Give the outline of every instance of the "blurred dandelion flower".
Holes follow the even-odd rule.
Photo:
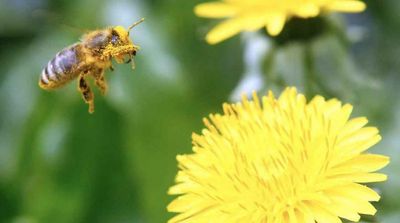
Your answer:
[[[211,44],[215,44],[233,36],[242,31],[255,31],[265,26],[270,35],[274,36],[279,34],[282,30],[286,21],[292,17],[308,18],[317,16],[323,12],[328,11],[334,11],[352,13],[363,11],[366,7],[364,3],[358,0],[223,0],[199,4],[195,8],[195,12],[199,17],[214,18],[228,18],[228,20],[223,22],[208,33],[206,37],[207,42]]]
[[[387,165],[390,159],[386,156],[363,153],[369,148],[378,142],[381,138],[376,127],[364,127],[367,123],[367,119],[363,117],[349,119],[353,107],[348,104],[343,105],[336,99],[326,100],[319,95],[307,103],[304,95],[298,94],[295,88],[287,88],[278,99],[271,92],[259,101],[255,93],[253,102],[243,98],[242,102],[234,105],[224,104],[224,115],[210,115],[210,121],[205,119],[206,129],[202,130],[202,135],[193,134],[194,154],[177,156],[180,169],[176,178],[177,184],[169,189],[169,194],[181,195],[169,204],[168,211],[181,213],[171,219],[168,223],[245,222],[268,222],[285,223],[304,222],[333,223],[342,222],[341,218],[357,222],[360,218],[360,214],[374,215],[376,211],[369,201],[378,201],[381,197],[374,191],[360,183],[385,181],[388,176],[378,173],[372,173]]]

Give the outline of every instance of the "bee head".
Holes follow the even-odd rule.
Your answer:
[[[130,26],[126,30],[125,28],[121,26],[117,26],[113,27],[112,32],[111,43],[116,46],[123,45],[132,44],[129,38],[129,31],[134,27],[144,21],[144,18],[141,19]]]
[[[129,33],[124,27],[120,26],[116,26],[115,28],[114,26],[112,30],[111,43],[115,46],[125,45],[130,43],[129,37]]]
[[[133,44],[129,37],[129,31],[135,26],[139,24],[145,20],[143,18],[126,29],[121,26],[116,26],[111,29],[111,37],[110,42],[103,52],[104,55],[112,57],[119,63],[128,63],[132,62],[132,69],[135,66],[133,62],[133,56],[135,56],[137,51],[139,47]]]

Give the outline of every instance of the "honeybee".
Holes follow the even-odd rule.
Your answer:
[[[134,27],[144,21],[143,17],[126,29],[121,26],[117,26],[89,32],[82,37],[81,41],[70,46],[58,52],[54,58],[48,62],[46,66],[42,71],[39,82],[39,86],[43,89],[47,90],[51,90],[59,88],[78,77],[78,89],[81,94],[83,99],[89,106],[88,111],[94,113],[94,95],[90,87],[87,82],[86,77],[91,76],[95,81],[96,86],[98,87],[103,95],[107,92],[107,83],[104,76],[105,69],[113,70],[112,61],[113,57],[117,63],[131,63],[133,69],[136,67],[133,59],[140,47],[133,44],[129,37],[129,31]]]

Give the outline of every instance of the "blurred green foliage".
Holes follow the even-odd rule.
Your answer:
[[[201,131],[202,125],[201,119],[210,113],[221,112],[221,104],[227,100],[241,78],[246,65],[243,61],[245,46],[243,38],[237,37],[215,46],[208,46],[202,38],[214,22],[195,18],[192,7],[201,1],[168,0],[162,1],[118,0],[114,1],[96,0],[69,1],[65,0],[0,0],[0,222],[24,223],[133,222],[164,222],[172,215],[166,212],[166,206],[172,198],[165,193],[172,184],[177,170],[175,155],[191,151],[191,133]],[[263,89],[273,89],[277,91],[287,85],[295,85],[309,96],[317,93],[330,97],[336,97],[355,106],[355,115],[366,115],[382,132],[383,140],[373,151],[391,156],[392,162],[384,171],[389,174],[389,182],[377,185],[383,197],[378,206],[378,222],[395,223],[400,217],[400,201],[397,194],[400,187],[399,159],[400,109],[399,105],[400,65],[400,2],[395,0],[370,1],[366,13],[347,16],[332,16],[330,29],[309,40],[303,41],[289,39],[280,44],[271,41],[272,46],[263,62],[263,70],[266,75]],[[116,65],[114,73],[106,72],[110,87],[108,96],[102,98],[96,89],[96,112],[90,116],[76,89],[76,82],[55,92],[45,92],[36,85],[42,68],[59,50],[77,41],[84,31],[112,25],[128,25],[144,16],[147,21],[132,32],[133,41],[142,47],[136,58],[137,69],[133,71],[126,65]],[[292,28],[302,31],[298,25]]]

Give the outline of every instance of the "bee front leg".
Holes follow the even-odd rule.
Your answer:
[[[132,56],[131,54],[131,67],[133,71],[136,67],[136,64],[134,58],[133,54]]]
[[[114,71],[114,69],[113,65],[111,61],[111,59],[110,57],[108,64],[105,66],[107,67],[112,71]]]
[[[104,76],[104,70],[102,69],[100,69],[91,74],[94,77],[96,86],[98,86],[103,96],[104,95],[105,95],[107,91],[108,87],[107,83]]]
[[[89,113],[93,113],[94,111],[94,95],[91,89],[84,78],[83,74],[82,73],[79,77],[78,84],[78,90],[81,92],[83,100],[89,105],[89,109],[88,110]]]

